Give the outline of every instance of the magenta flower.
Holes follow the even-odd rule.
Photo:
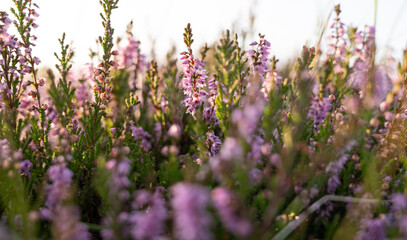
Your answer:
[[[171,203],[174,213],[174,230],[176,238],[182,240],[196,240],[194,239],[208,240],[213,238],[210,228],[213,221],[212,217],[206,208],[207,208],[209,201],[209,191],[205,187],[182,182],[171,187],[172,198]]]
[[[209,94],[203,89],[206,85],[206,80],[207,76],[206,71],[203,63],[199,59],[195,59],[192,54],[192,50],[189,48],[188,52],[181,53],[182,57],[179,59],[182,61],[183,71],[183,77],[180,83],[181,88],[182,88],[185,95],[185,99],[181,102],[188,108],[186,112],[192,114],[190,115],[195,115],[196,109],[200,107],[206,100]]]
[[[141,140],[141,145],[144,149],[146,151],[151,148],[151,146],[152,136],[148,133],[141,127],[137,127],[133,125],[133,123],[132,122],[130,128],[132,132],[132,133],[136,140],[142,139]]]
[[[266,36],[264,35],[259,34],[260,39],[259,43],[255,42],[254,42],[249,45],[255,47],[255,49],[250,50],[246,51],[249,64],[252,71],[254,75],[258,75],[259,79],[260,77],[261,82],[263,82],[266,72],[267,65],[269,60],[268,55],[269,57],[270,44],[264,37]]]
[[[209,150],[210,149],[211,156],[214,156],[219,150],[222,143],[218,136],[216,136],[213,132],[209,132],[205,135],[207,135],[207,139],[206,144]]]
[[[332,108],[332,104],[328,97],[321,98],[317,97],[313,97],[315,98],[312,101],[311,106],[308,112],[308,118],[313,120],[314,127],[314,131],[315,133],[319,131],[319,128]]]
[[[153,195],[146,191],[140,190],[136,192],[135,213],[131,216],[132,222],[134,226],[132,230],[132,234],[134,239],[155,239],[160,237],[164,233],[165,227],[164,223],[168,217],[168,213],[165,200],[160,188],[158,188]],[[138,210],[145,207],[145,210],[141,211]]]
[[[386,239],[386,235],[384,227],[384,224],[382,219],[373,219],[368,221],[367,221],[366,225],[367,225],[365,230],[361,238],[361,240],[382,240]]]
[[[252,228],[250,222],[239,215],[238,214],[239,206],[239,202],[237,198],[230,190],[225,187],[218,187],[213,189],[211,194],[213,203],[217,212],[219,215],[221,220],[225,227],[228,231],[241,237],[247,237],[251,232]]]

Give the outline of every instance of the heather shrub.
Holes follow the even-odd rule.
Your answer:
[[[195,51],[192,25],[187,24],[183,34],[184,50],[170,50],[165,61],[159,62],[144,54],[130,24],[126,32],[118,38],[111,25],[119,0],[101,0],[101,20],[104,31],[98,39],[101,51],[92,53],[91,65],[83,67],[83,75],[75,74],[72,69],[75,54],[71,45],[66,43],[70,33],[58,39],[61,49],[54,55],[58,62],[54,70],[39,71],[40,59],[32,54],[36,39],[34,33],[39,10],[33,0],[13,0],[15,7],[0,14],[0,239],[316,239],[406,239],[407,203],[405,192],[406,171],[407,71],[407,50],[402,61],[396,64],[394,59],[377,60],[376,56],[375,27],[355,28],[341,21],[340,6],[336,6],[317,46],[304,46],[295,63],[279,64],[278,56],[271,56],[272,46],[265,35],[259,34],[256,41],[246,46],[237,34],[226,30],[219,40]]]

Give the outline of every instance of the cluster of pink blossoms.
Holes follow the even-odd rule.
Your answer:
[[[120,68],[130,69],[131,71],[130,81],[129,83],[131,88],[135,88],[137,83],[137,75],[143,72],[143,71],[147,66],[146,59],[145,55],[141,54],[140,47],[140,41],[136,41],[131,34],[127,34],[126,39],[124,46],[120,47],[118,51],[117,61]]]
[[[258,75],[261,81],[263,81],[267,70],[266,70],[269,59],[270,43],[265,39],[265,35],[263,35],[259,34],[260,40],[258,44],[256,41],[251,43],[250,46],[256,47],[253,49],[246,51],[248,59],[249,64],[254,75]]]
[[[180,84],[186,97],[182,102],[187,108],[186,112],[192,114],[190,115],[195,115],[196,109],[200,107],[204,102],[208,96],[208,93],[203,89],[206,85],[207,74],[204,65],[200,59],[196,58],[192,55],[192,51],[190,46],[187,51],[181,53],[182,57],[179,59],[182,61],[183,71],[183,77]]]
[[[202,186],[181,182],[171,186],[171,192],[173,195],[171,202],[172,208],[174,212],[174,225],[175,235],[177,239],[190,240],[198,239],[207,240],[212,239],[213,236],[210,230],[213,220],[211,215],[206,209],[210,201],[210,197],[208,189]]]
[[[80,222],[80,212],[77,206],[67,204],[66,201],[68,201],[70,197],[70,191],[72,191],[73,173],[67,166],[64,156],[59,156],[53,160],[54,165],[49,168],[47,172],[48,178],[51,183],[46,186],[45,190],[47,194],[45,200],[45,207],[40,210],[40,217],[53,223],[56,234],[58,234],[59,239],[91,239],[91,236],[86,225]]]

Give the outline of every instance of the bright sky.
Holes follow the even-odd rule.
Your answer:
[[[250,11],[256,14],[255,31],[264,34],[271,43],[272,53],[283,61],[293,57],[308,40],[314,46],[322,24],[335,4],[341,3],[342,11],[342,18],[345,24],[351,24],[362,27],[366,24],[373,25],[374,13],[374,0],[256,0],[207,0],[203,1],[191,0],[119,0],[119,8],[113,12],[112,20],[115,31],[115,38],[119,35],[124,35],[126,27],[130,20],[134,21],[133,33],[137,39],[141,41],[141,50],[150,60],[153,46],[158,59],[162,59],[172,44],[176,44],[179,52],[183,49],[182,32],[187,23],[191,23],[195,40],[194,44],[196,49],[204,42],[212,43],[218,39],[222,31],[228,28],[240,30],[249,28]],[[58,38],[66,31],[68,41],[73,41],[73,45],[76,52],[75,62],[77,67],[84,63],[89,62],[89,48],[96,49],[95,39],[103,33],[99,14],[101,10],[98,0],[37,0],[40,6],[38,23],[39,27],[35,32],[38,37],[37,46],[34,50],[34,54],[40,57],[43,63],[49,65],[54,65],[56,61],[53,52],[59,51]],[[407,30],[404,25],[407,21],[407,0],[378,0],[379,4],[377,20],[377,36],[378,46],[381,50],[388,46],[395,49],[394,55],[397,59],[401,59],[401,50],[407,47]],[[1,0],[0,10],[8,10],[12,5],[12,0]]]

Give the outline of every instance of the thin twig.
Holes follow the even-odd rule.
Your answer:
[[[310,215],[320,208],[324,204],[329,201],[345,202],[350,203],[364,203],[371,204],[388,203],[391,201],[385,200],[373,199],[359,198],[343,196],[331,195],[326,195],[321,198],[310,206],[310,207],[300,214],[297,219],[296,219],[291,222],[276,235],[271,240],[282,240],[286,238]]]

